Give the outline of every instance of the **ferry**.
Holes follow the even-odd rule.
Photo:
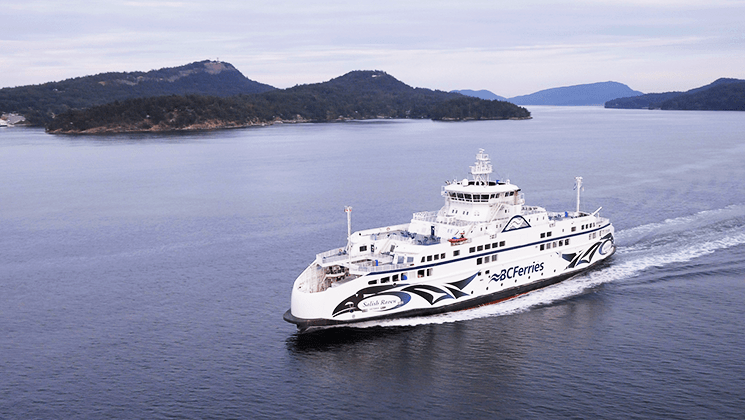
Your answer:
[[[615,253],[614,228],[609,219],[599,216],[602,207],[591,213],[580,211],[581,177],[575,177],[576,207],[575,211],[553,212],[538,206],[527,206],[521,189],[509,181],[491,180],[492,166],[488,155],[480,148],[470,172],[470,179],[447,181],[440,192],[446,203],[439,211],[414,213],[409,223],[351,232],[351,207],[346,207],[348,225],[346,246],[316,255],[315,259],[295,280],[292,288],[290,308],[282,317],[302,331],[395,318],[433,315],[496,303],[563,281],[604,261]]]

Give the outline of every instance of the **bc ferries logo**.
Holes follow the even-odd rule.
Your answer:
[[[543,271],[544,267],[544,263],[542,262],[540,263],[534,263],[530,265],[522,267],[518,266],[512,267],[506,269],[502,269],[500,273],[496,273],[491,276],[491,281],[503,281],[506,279],[511,279],[538,272]]]

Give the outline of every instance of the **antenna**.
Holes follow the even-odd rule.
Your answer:
[[[583,188],[582,185],[582,177],[575,177],[575,188],[577,192],[576,207],[576,215],[579,216],[580,208],[580,193]]]
[[[345,206],[344,210],[347,215],[348,229],[348,233],[347,238],[351,237],[351,215],[352,207],[350,206]]]

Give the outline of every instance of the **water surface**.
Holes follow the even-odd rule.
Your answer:
[[[0,418],[476,418],[740,418],[745,410],[744,338],[745,248],[745,114],[734,112],[693,112],[532,107],[533,120],[448,123],[425,121],[382,121],[291,125],[166,135],[55,136],[36,129],[0,128]],[[479,147],[490,153],[497,177],[521,186],[528,204],[561,211],[574,209],[573,176],[584,176],[583,211],[600,210],[616,224],[618,251],[607,265],[563,283],[507,302],[454,314],[395,321],[369,328],[344,328],[302,335],[282,320],[293,280],[318,253],[345,244],[345,205],[353,206],[353,230],[403,223],[415,212],[441,207],[440,187],[447,179],[464,179]]]

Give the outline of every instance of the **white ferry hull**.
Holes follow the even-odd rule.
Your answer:
[[[480,269],[475,268],[468,272],[455,273],[437,278],[431,278],[424,281],[402,281],[385,285],[367,285],[364,277],[354,285],[346,287],[331,287],[332,293],[309,294],[293,290],[290,309],[284,315],[285,321],[296,324],[300,331],[379,320],[432,315],[468,309],[504,301],[517,296],[561,282],[602,263],[615,252],[613,233],[608,233],[599,240],[581,248],[572,248],[546,254],[537,259],[535,255],[515,261],[482,265]],[[469,265],[478,258],[483,258],[484,254],[476,254],[464,258]],[[297,313],[307,313],[311,317],[305,318],[293,315],[293,309]],[[393,272],[377,273],[378,277]],[[416,266],[419,270],[428,266]]]

